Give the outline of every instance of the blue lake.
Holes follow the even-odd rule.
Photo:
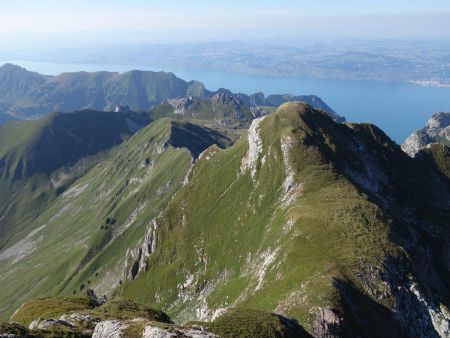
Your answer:
[[[250,94],[261,91],[267,94],[285,94],[306,95],[313,94],[319,96],[337,113],[346,117],[348,121],[359,122],[368,122],[376,124],[398,143],[402,143],[410,133],[424,126],[431,114],[438,111],[450,111],[450,88],[422,87],[414,84],[331,80],[322,80],[298,78],[277,78],[234,73],[220,72],[181,71],[173,71],[177,76],[186,80],[198,80],[204,83],[208,89],[215,90],[221,87],[229,89],[235,92]],[[54,75],[64,72],[81,71],[98,71],[102,70],[124,72],[132,69],[151,70],[170,70],[152,67],[125,65],[91,64],[72,64],[20,61],[8,61],[31,70],[45,74]]]

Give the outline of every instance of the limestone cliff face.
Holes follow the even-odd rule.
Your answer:
[[[446,143],[450,142],[450,113],[439,112],[432,115],[432,116],[428,121],[425,127],[415,132],[408,137],[405,141],[401,147],[410,157],[414,157],[420,150],[425,148],[430,144],[439,142]]]
[[[128,249],[126,256],[125,265],[123,272],[123,279],[134,280],[139,272],[146,270],[146,260],[149,255],[155,250],[156,246],[156,238],[157,222],[153,219],[149,224],[146,231],[144,236],[135,248]]]

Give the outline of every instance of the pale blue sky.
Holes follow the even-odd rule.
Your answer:
[[[312,1],[296,0],[233,0],[223,1],[201,0],[194,1],[178,0],[150,1],[145,0],[15,0],[1,3],[0,14],[0,33],[17,34],[61,33],[74,32],[98,32],[100,37],[102,32],[115,32],[119,34],[133,31],[146,32],[170,30],[175,35],[194,31],[200,35],[218,31],[234,36],[245,34],[256,34],[303,35],[411,36],[450,35],[450,0],[318,0]]]
[[[298,10],[304,10],[310,12],[321,12],[331,14],[337,12],[356,12],[363,13],[382,12],[380,13],[391,12],[405,13],[412,12],[439,12],[443,10],[450,11],[450,2],[446,0],[331,0],[280,0],[276,1],[270,0],[233,0],[223,1],[201,0],[192,1],[180,0],[167,0],[163,1],[147,0],[63,0],[14,0],[16,1],[1,4],[2,10],[7,9],[20,10],[26,8],[35,10],[70,9],[76,8],[91,9],[131,9],[132,7],[149,10],[156,9],[168,9],[173,10],[180,9],[193,8],[197,10],[206,9],[221,9],[250,10],[260,8],[268,8],[272,9],[287,8]]]

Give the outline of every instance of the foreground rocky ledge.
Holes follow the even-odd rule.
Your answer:
[[[239,308],[227,310],[224,314],[212,322],[193,322],[180,326],[173,323],[169,317],[163,312],[144,305],[125,300],[115,300],[104,303],[91,294],[91,297],[42,298],[29,301],[21,306],[11,318],[11,322],[0,325],[0,337],[4,338],[27,337],[33,338],[64,337],[83,338],[87,337],[102,338],[138,337],[151,338],[175,337],[180,338],[246,337],[305,337],[309,336],[296,321],[279,315],[258,310]]]

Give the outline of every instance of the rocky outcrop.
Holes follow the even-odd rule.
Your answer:
[[[35,320],[30,323],[29,328],[30,330],[43,329],[41,330],[52,328],[50,327],[58,326],[62,326],[73,329],[75,327],[70,323],[68,321],[56,319],[46,319],[40,318]]]
[[[174,110],[174,114],[179,114],[184,115],[186,111],[187,110],[191,107],[194,102],[194,98],[191,96],[187,97],[184,97],[171,99],[167,100],[167,103],[171,106],[172,106]]]
[[[94,338],[117,338],[129,336],[123,333],[126,329],[135,325],[139,327],[143,327],[141,337],[144,338],[213,338],[218,336],[202,328],[183,328],[169,325],[159,326],[153,322],[149,322],[142,318],[137,318],[130,320],[108,320],[100,322],[96,326],[92,336]]]
[[[345,122],[345,118],[338,115],[322,101],[319,97],[313,96],[273,95],[266,98],[263,93],[258,93],[250,96],[240,93],[234,93],[225,89],[220,89],[209,97],[198,97],[192,96],[169,99],[163,102],[163,105],[169,105],[173,110],[169,110],[170,114],[179,114],[188,117],[200,118],[208,120],[214,120],[219,127],[236,128],[247,128],[250,122],[254,119],[267,115],[272,112],[280,105],[289,102],[297,101],[306,103],[317,109],[325,111],[331,118],[337,122]],[[161,109],[155,109],[155,117],[161,117],[162,112],[167,110]]]
[[[424,283],[419,284],[418,281],[401,266],[397,263],[388,260],[385,267],[385,271],[380,275],[381,279],[387,282],[388,289],[387,292],[395,301],[393,309],[396,314],[396,319],[408,334],[415,337],[444,338],[450,336],[450,311],[442,304],[435,302],[434,298]]]
[[[340,337],[343,332],[343,319],[337,314],[336,310],[330,307],[325,307],[320,309],[313,326],[313,336],[319,338],[336,338]]]
[[[95,327],[100,322],[100,318],[92,315],[79,313],[63,314],[58,319],[46,318],[39,318],[32,321],[29,326],[29,330],[45,330],[49,331],[61,329],[70,331],[75,333],[79,333],[83,335],[92,335]]]
[[[295,172],[290,162],[289,155],[290,149],[294,146],[292,137],[286,135],[281,141],[281,148],[283,157],[283,161],[285,168],[286,177],[283,183],[283,189],[282,204],[286,206],[290,204],[301,194],[302,188],[302,184],[296,181],[295,176]]]
[[[425,127],[415,132],[409,136],[401,146],[403,150],[411,157],[415,157],[418,152],[433,143],[441,142],[450,141],[450,113],[439,112],[432,115],[432,116],[428,121]]]
[[[218,337],[212,333],[202,329],[191,328],[183,329],[166,329],[158,327],[152,326],[145,326],[143,333],[143,338],[209,338]]]
[[[108,320],[98,323],[96,326],[93,333],[92,338],[118,338],[122,337],[122,331],[129,326],[128,325],[128,324],[123,321],[117,320]]]
[[[18,338],[29,337],[29,330],[25,328],[25,327],[18,323],[6,323],[0,324],[0,338]]]
[[[140,272],[145,270],[147,266],[146,258],[155,250],[157,237],[156,234],[157,227],[157,223],[154,218],[149,224],[142,240],[138,244],[135,248],[127,250],[125,265],[123,273],[123,278],[125,279],[134,280],[138,274]]]
[[[93,330],[98,322],[100,322],[100,318],[97,317],[89,314],[77,313],[72,313],[70,314],[66,314],[59,317],[58,321],[63,321],[69,324],[74,327],[81,327]]]
[[[256,118],[263,117],[261,116],[267,115],[267,111],[264,109],[260,107],[254,106],[256,107],[250,107],[250,111],[253,117]]]
[[[242,101],[237,97],[235,95],[231,95],[227,93],[218,93],[212,97],[212,102],[213,106],[221,105],[230,105],[235,107],[238,108],[243,105]]]
[[[264,117],[254,120],[253,121],[248,131],[248,150],[246,156],[242,160],[241,169],[241,173],[243,173],[250,168],[251,175],[254,180],[254,176],[255,178],[257,167],[257,163],[259,156],[263,149],[263,144],[261,136],[259,134],[260,127],[260,123],[263,121]]]

